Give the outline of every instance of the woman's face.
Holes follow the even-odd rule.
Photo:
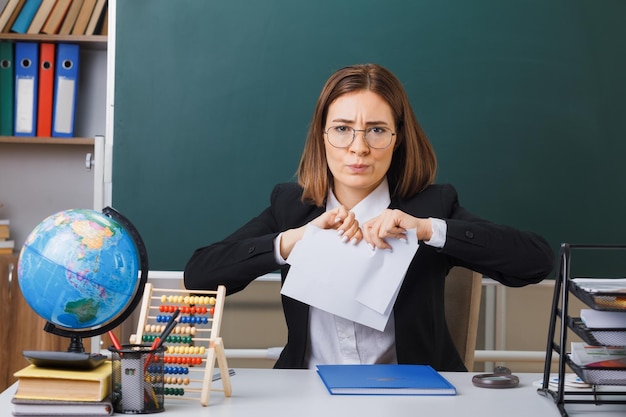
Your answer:
[[[363,136],[364,131],[357,131],[377,127],[387,128],[395,134],[395,124],[391,109],[387,102],[379,95],[367,90],[362,90],[355,92],[344,94],[331,103],[328,109],[325,131],[332,127],[341,126],[351,127],[356,130],[354,139],[348,147],[338,148],[330,144],[328,140],[328,134],[324,134],[324,141],[328,166],[333,176],[334,193],[340,203],[350,209],[375,189],[383,180],[390,166],[396,139],[396,135],[392,136],[391,143],[385,149],[377,149],[369,147]]]

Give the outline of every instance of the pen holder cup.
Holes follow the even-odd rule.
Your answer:
[[[112,346],[108,348],[112,353],[112,397],[115,413],[140,414],[155,413],[164,411],[164,354],[166,350],[164,346],[154,349],[147,345],[122,345],[121,350]]]

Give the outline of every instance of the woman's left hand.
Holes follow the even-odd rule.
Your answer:
[[[368,221],[361,225],[364,240],[373,248],[390,249],[391,247],[386,240],[389,239],[407,239],[406,234],[408,229],[416,229],[418,240],[429,240],[432,236],[432,227],[430,219],[417,218],[397,209],[385,209],[380,215]]]

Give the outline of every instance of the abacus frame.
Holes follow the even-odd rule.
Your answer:
[[[146,283],[136,333],[131,338],[131,343],[141,343],[147,326],[156,323],[162,296],[170,297],[183,298],[183,302],[173,301],[168,303],[179,306],[192,304],[184,301],[186,296],[193,301],[197,297],[213,297],[216,303],[212,306],[213,310],[212,317],[206,325],[196,324],[198,332],[210,332],[210,336],[206,338],[196,336],[191,338],[194,345],[204,347],[204,368],[189,366],[189,372],[203,372],[202,379],[194,379],[189,382],[189,388],[185,388],[185,392],[196,393],[195,397],[175,396],[165,395],[169,399],[180,399],[199,400],[202,406],[208,406],[211,391],[223,392],[226,397],[230,397],[232,393],[229,371],[222,338],[219,336],[226,292],[225,286],[219,286],[216,291],[208,290],[185,290],[156,287],[150,283]],[[222,389],[211,388],[216,360],[222,382]],[[198,326],[208,326],[202,329]]]

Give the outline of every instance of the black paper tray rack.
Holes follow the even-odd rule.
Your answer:
[[[597,292],[590,292],[585,290],[580,287],[571,279],[569,282],[569,290],[578,298],[593,309],[608,311],[626,311],[626,293]]]
[[[585,342],[590,345],[597,346],[603,345],[608,346],[626,346],[626,328],[599,328],[589,329],[579,317],[569,317],[568,320],[569,327]]]
[[[567,358],[567,362],[570,368],[585,382],[589,384],[600,385],[626,385],[626,368],[615,368],[611,367],[591,368],[581,366],[572,361],[568,354]]]

